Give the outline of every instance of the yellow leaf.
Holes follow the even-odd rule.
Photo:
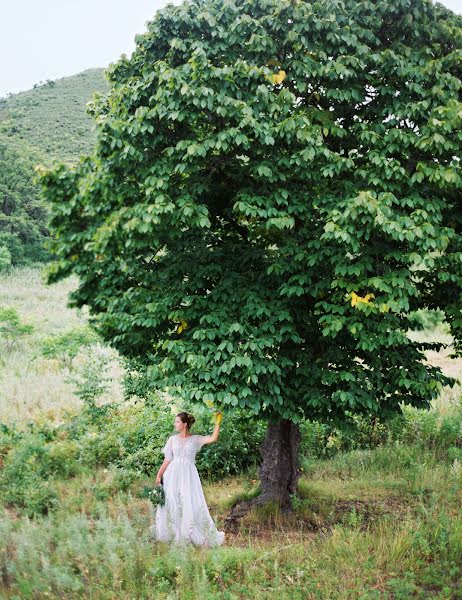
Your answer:
[[[354,306],[359,303],[362,302],[360,303],[371,304],[370,299],[375,297],[376,296],[372,293],[368,293],[365,297],[362,297],[358,295],[353,291],[351,294],[351,305]]]
[[[182,320],[177,330],[178,333],[180,333],[186,329],[187,327],[188,326],[186,321]]]
[[[282,83],[282,82],[286,77],[286,73],[284,70],[280,70],[277,74],[273,74],[272,77],[272,79],[273,83],[278,84]]]

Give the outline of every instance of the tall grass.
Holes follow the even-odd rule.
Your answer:
[[[420,471],[428,489],[423,496],[416,493],[412,467],[399,451],[392,459],[396,468],[388,469],[388,482],[383,482],[382,497],[389,500],[395,496],[391,479],[401,491],[401,503],[390,505],[390,514],[363,514],[354,510],[341,515],[330,510],[336,503],[359,498],[368,499],[367,489],[377,490],[380,485],[380,452],[370,454],[371,470],[362,471],[361,485],[355,493],[355,474],[343,489],[339,482],[336,487],[322,466],[334,460],[319,461],[318,477],[304,476],[300,482],[302,498],[310,499],[316,513],[325,515],[322,528],[304,529],[299,525],[306,517],[306,506],[298,506],[292,516],[277,515],[276,523],[270,509],[257,512],[237,534],[228,534],[226,545],[211,549],[190,546],[182,547],[154,541],[148,537],[152,514],[147,501],[134,497],[130,491],[115,495],[107,501],[101,501],[91,494],[90,480],[84,477],[76,480],[68,492],[70,499],[84,485],[86,496],[79,509],[70,503],[48,516],[31,519],[0,512],[0,597],[21,599],[54,597],[107,599],[120,598],[248,598],[256,596],[267,598],[333,599],[386,598],[458,598],[462,573],[462,515],[460,510],[461,476],[454,478],[449,465],[440,464],[438,478],[433,475],[434,465],[429,464]],[[220,482],[204,484],[207,500],[215,507],[212,512],[220,527],[228,506],[228,497],[239,492],[256,473],[252,471]],[[346,466],[353,456],[330,465],[330,472],[337,471],[340,481],[351,471]],[[94,477],[99,480],[104,473],[96,472]]]
[[[44,285],[42,267],[18,267],[0,275],[0,305],[16,308],[22,322],[34,325],[34,333],[21,341],[15,350],[7,355],[4,350],[0,355],[0,412],[2,422],[24,424],[30,420],[45,419],[53,421],[60,421],[66,409],[75,413],[81,406],[81,402],[74,394],[72,386],[65,382],[66,374],[59,366],[56,360],[41,358],[38,346],[41,338],[69,329],[73,326],[88,323],[88,310],[77,311],[67,307],[68,295],[78,285],[76,277],[72,276],[65,280],[49,286]],[[122,397],[120,382],[121,369],[114,350],[109,374],[112,378],[111,387],[101,400],[119,401]]]

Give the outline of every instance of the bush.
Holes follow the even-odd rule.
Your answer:
[[[2,342],[4,352],[8,355],[12,353],[13,349],[17,349],[20,341],[22,340],[24,336],[32,334],[34,330],[33,324],[23,324],[15,308],[11,307],[0,307],[0,338]]]
[[[59,506],[59,499],[57,490],[53,481],[33,480],[28,483],[30,484],[23,488],[22,503],[24,507],[24,511],[28,516],[33,517],[43,514],[47,514],[51,510],[53,510]]]
[[[109,483],[98,484],[94,489],[98,497],[106,498],[117,491],[125,491],[139,477],[147,475],[152,477],[158,469],[164,458],[161,450],[169,436],[174,433],[173,412],[167,402],[159,396],[152,395],[148,403],[140,402],[130,405],[106,406],[105,416],[95,420],[86,408],[56,428],[49,423],[30,423],[20,432],[14,427],[2,426],[0,430],[0,460],[3,468],[0,472],[0,497],[7,504],[22,508],[28,513],[46,512],[59,504],[53,480],[73,476],[85,468],[110,467],[115,469],[113,480]],[[260,461],[259,447],[265,434],[266,424],[249,417],[239,409],[228,415],[222,427],[218,443],[204,447],[198,455],[196,462],[199,472],[213,479],[236,474]],[[197,414],[193,432],[206,435],[213,431],[209,413],[204,414],[190,407],[182,407]]]
[[[98,421],[98,427],[82,430],[76,422],[80,417],[74,420],[71,430],[75,436],[76,430],[81,434],[79,438],[80,446],[80,461],[84,464],[91,467],[115,465],[136,471],[140,474],[151,474],[152,470],[163,459],[160,451],[163,446],[171,428],[171,416],[168,420],[165,415],[165,404],[158,403],[147,406],[143,403],[127,406],[114,407],[108,411],[105,420]],[[86,415],[81,415],[84,420]]]
[[[103,394],[109,389],[111,378],[108,374],[109,367],[111,360],[111,356],[107,348],[98,344],[91,351],[87,353],[83,362],[65,381],[75,386],[75,395],[81,399],[85,405],[85,409],[91,421],[95,422],[104,417],[107,413],[109,406],[107,405],[98,406],[96,402],[97,398]]]
[[[78,461],[80,452],[80,447],[77,441],[73,440],[59,440],[48,444],[48,448],[50,469],[45,475],[50,475],[67,478],[74,476],[80,472],[81,468]]]
[[[152,475],[162,462],[164,457],[161,451],[168,437],[174,433],[173,422],[174,414],[166,415],[166,405],[164,400],[152,398],[148,404],[142,402],[129,406],[119,407],[110,412],[99,431],[88,431],[80,437],[80,461],[86,465],[95,467],[114,465],[144,475]],[[245,416],[243,411],[237,410],[228,415],[221,429],[220,437],[217,443],[203,448],[197,456],[196,462],[199,472],[213,479],[237,473],[260,460],[259,447],[266,429],[265,424]],[[197,416],[192,432],[206,435],[214,431],[208,415],[201,415],[189,407],[184,407],[184,410],[194,411]]]
[[[259,448],[264,439],[267,427],[264,422],[247,416],[244,410],[238,408],[232,413],[227,414],[220,430],[220,436],[217,443],[203,446],[197,455],[196,462],[198,471],[213,481],[229,475],[235,475],[261,462]],[[210,434],[213,430],[208,415],[204,417],[199,417],[194,425],[194,431],[204,435]]]
[[[78,325],[67,331],[43,338],[40,342],[40,349],[43,357],[58,360],[63,368],[67,368],[71,372],[73,368],[73,362],[82,349],[87,348],[99,341],[99,337],[95,331],[86,325]]]
[[[349,427],[344,429],[310,420],[303,421],[300,426],[302,437],[300,453],[304,456],[314,458],[331,457],[342,451],[347,451],[372,448],[386,444],[390,438],[390,430],[388,426],[377,419],[371,419],[358,415],[352,415]]]
[[[45,512],[57,506],[58,502],[57,492],[53,482],[46,480],[53,470],[49,449],[43,436],[30,434],[20,438],[16,446],[12,447],[4,458],[2,471],[0,473],[0,496],[6,505],[15,505],[24,509],[30,515]]]
[[[439,309],[433,310],[424,309],[420,309],[411,313],[412,327],[416,330],[425,330],[429,331],[434,329],[445,324],[445,315],[443,311]]]
[[[0,271],[6,271],[11,265],[11,253],[8,247],[4,245],[0,245]]]
[[[397,442],[407,445],[413,445],[433,452],[436,458],[444,460],[451,460],[452,455],[456,456],[455,448],[462,448],[462,403],[460,403],[451,414],[442,414],[434,408],[428,409],[421,409],[403,404],[401,412],[395,415],[385,423],[357,415],[351,415],[350,428],[340,429],[316,422],[307,420],[302,422],[301,427],[302,436],[301,453],[304,458],[326,458],[335,456],[339,452],[374,448],[388,445]]]
[[[400,431],[396,432],[396,438],[404,443],[412,443],[416,445],[433,451],[438,458],[445,459],[449,459],[449,451],[451,447],[462,447],[462,411],[458,408],[454,414],[443,415],[432,409],[428,410],[420,409],[408,406],[404,406],[402,424]]]

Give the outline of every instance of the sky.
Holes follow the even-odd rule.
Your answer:
[[[86,0],[10,0],[0,0],[1,17],[0,22],[0,97],[30,89],[37,83],[73,75],[90,68],[104,68],[117,61],[122,54],[130,56],[135,48],[135,35],[147,31],[146,22],[152,19],[156,11],[170,3],[179,4],[180,0]],[[462,0],[440,0],[445,6],[462,15]]]

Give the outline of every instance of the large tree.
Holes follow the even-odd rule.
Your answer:
[[[52,250],[56,257],[47,274],[50,284],[75,272],[81,282],[70,298],[70,307],[88,305],[94,328],[125,357],[143,367],[151,385],[167,389],[194,403],[211,402],[225,410],[240,406],[269,423],[262,449],[261,496],[235,507],[230,519],[258,503],[276,499],[286,509],[299,477],[300,418],[308,418],[342,425],[357,414],[386,420],[399,411],[402,402],[425,408],[452,379],[425,362],[424,349],[439,349],[443,344],[414,342],[406,335],[418,308],[443,309],[454,338],[454,355],[462,356],[462,209],[460,195],[462,17],[429,0],[292,0],[192,0],[158,10],[129,59],[125,54],[106,70],[109,94],[95,94],[87,110],[95,117],[98,138],[94,151],[73,168],[55,162],[51,169],[37,169],[44,195],[51,205]]]

